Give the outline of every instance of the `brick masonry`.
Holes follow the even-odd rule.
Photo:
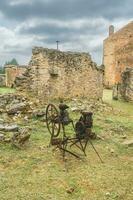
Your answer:
[[[103,63],[105,67],[105,70],[104,83],[106,87],[111,87],[116,84],[121,83],[121,75],[123,71],[124,71],[126,67],[133,67],[133,21],[131,22],[115,33],[111,32],[111,36],[110,34],[109,37],[104,40],[103,47]]]

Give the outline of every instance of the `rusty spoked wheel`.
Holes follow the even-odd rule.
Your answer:
[[[59,135],[60,131],[60,125],[61,127],[59,119],[59,113],[56,107],[52,104],[48,104],[47,108],[46,109],[46,122],[47,128],[49,132],[51,135],[51,137],[57,137]]]

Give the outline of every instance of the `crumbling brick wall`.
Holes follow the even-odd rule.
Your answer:
[[[90,55],[87,53],[82,53],[62,52],[57,50],[35,47],[32,51],[32,57],[28,67],[26,71],[23,76],[17,78],[16,81],[17,89],[20,91],[24,91],[35,96],[36,96],[42,100],[47,100],[63,98],[63,99],[80,98],[84,98],[98,100],[102,98],[103,86],[103,72],[97,68],[96,64],[92,61]]]
[[[105,67],[105,70],[104,83],[106,87],[110,87],[110,88],[114,85],[121,82],[121,75],[125,68],[129,66],[133,66],[133,22],[131,22],[115,33],[111,34],[109,37],[104,40],[103,47],[103,63]]]
[[[115,55],[117,62],[118,60],[115,72],[115,79],[117,83],[120,82],[121,82],[121,75],[122,73],[126,68],[127,67],[133,66],[133,37],[131,37],[129,42],[124,46],[118,49],[117,48],[116,55]]]
[[[16,77],[19,76],[25,72],[26,68],[26,66],[21,66],[11,65],[7,65],[6,67],[5,65],[5,70],[6,82],[6,86],[9,87],[13,87],[14,86],[14,82]]]

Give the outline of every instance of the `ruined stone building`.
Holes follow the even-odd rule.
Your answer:
[[[32,57],[28,67],[24,74],[21,76],[17,77],[15,81],[18,91],[25,92],[34,96],[39,98],[37,99],[46,100],[57,99],[61,98],[65,99],[78,98],[84,98],[98,100],[102,98],[103,84],[103,72],[97,68],[96,64],[92,61],[90,55],[87,53],[82,53],[62,52],[58,50],[48,49],[39,47],[35,47],[32,51]]]
[[[133,21],[131,22],[118,31],[114,33],[114,27],[112,26],[109,27],[109,37],[104,40],[103,47],[103,63],[105,67],[104,83],[106,87],[111,87],[114,85],[118,83],[121,83],[121,76],[122,72],[127,68],[125,67],[133,67]]]
[[[5,68],[5,83],[7,87],[13,87],[14,86],[14,82],[16,77],[21,75],[25,72],[26,68],[26,66],[22,66],[10,65],[6,65]]]
[[[5,74],[0,74],[0,87],[2,87],[6,86],[5,78]]]

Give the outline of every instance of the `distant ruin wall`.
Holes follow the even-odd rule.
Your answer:
[[[121,75],[122,76],[121,79],[122,80],[121,83],[115,84],[113,87],[113,99],[117,100],[124,99],[122,100],[133,102],[133,68],[131,67],[129,67],[125,69]]]
[[[120,97],[123,99],[127,101],[132,101],[133,103],[133,68],[126,68],[126,69],[122,74],[122,82],[119,88]]]
[[[0,74],[0,87],[2,87],[6,86],[6,83],[5,74]]]
[[[17,78],[15,82],[19,91],[24,91],[37,97],[42,100],[46,100],[62,98],[64,99],[79,98],[84,98],[98,100],[102,98],[103,88],[103,75],[102,71],[98,69],[96,65],[91,59],[90,55],[87,53],[81,53],[63,52],[55,50],[36,47],[32,52],[32,57],[28,67],[26,71],[23,76]]]
[[[11,65],[7,65],[5,68],[6,82],[6,86],[9,87],[13,87],[14,86],[14,82],[16,77],[21,75],[25,72],[26,68],[26,66],[19,66]]]

